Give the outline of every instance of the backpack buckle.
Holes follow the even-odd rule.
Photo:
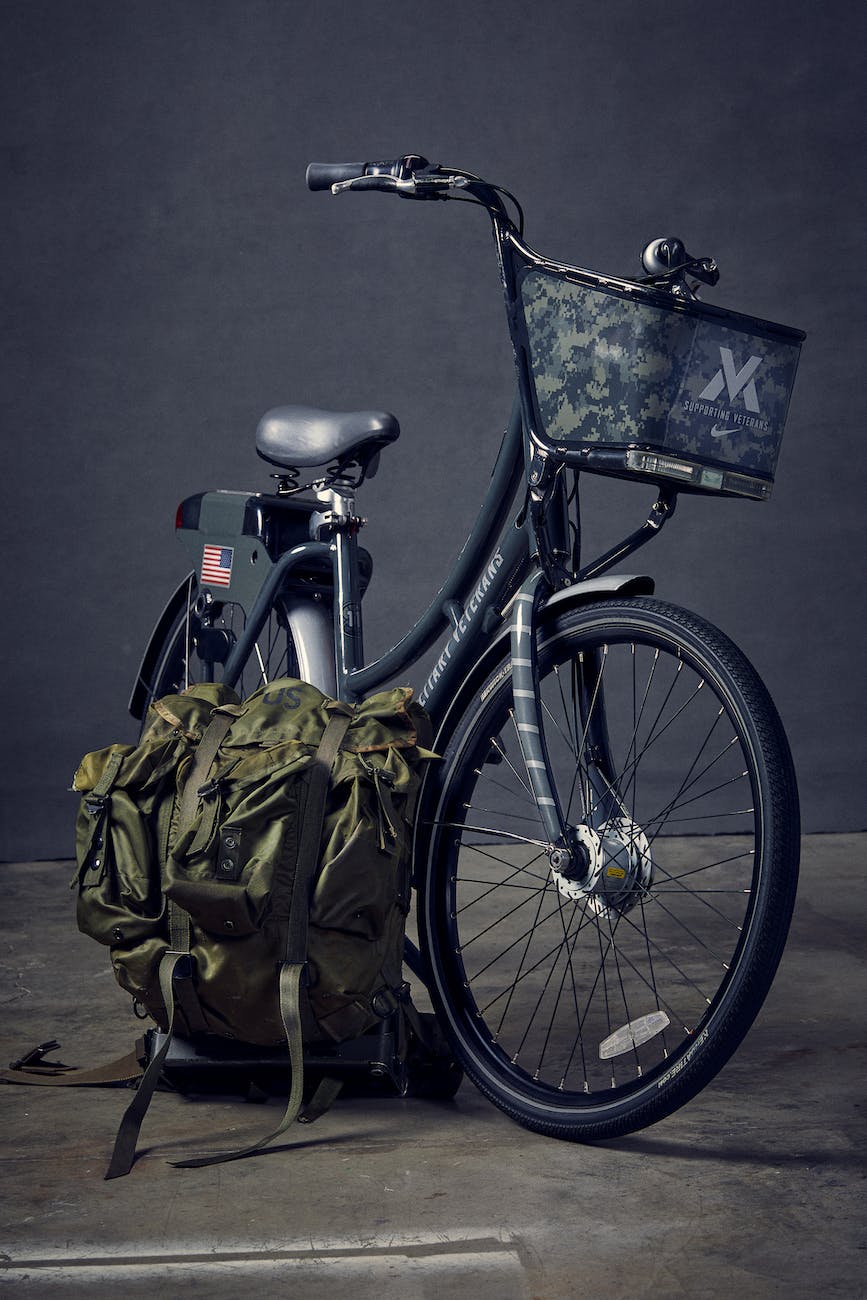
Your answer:
[[[371,1008],[379,1018],[385,1019],[398,1009],[399,1005],[404,1005],[410,1001],[411,987],[408,982],[404,981],[396,988],[384,986],[374,992],[371,998]]]
[[[32,1049],[19,1059],[10,1063],[10,1070],[22,1070],[39,1065],[47,1054],[58,1049],[61,1044],[56,1040],[49,1040]],[[65,1070],[69,1068],[58,1062],[53,1064],[56,1068]]]
[[[87,812],[92,816],[96,816],[103,812],[110,798],[109,794],[94,794],[92,793],[84,797],[84,805]]]
[[[206,783],[197,790],[198,797],[205,799],[218,795],[223,791],[224,785],[224,778],[219,776]]]

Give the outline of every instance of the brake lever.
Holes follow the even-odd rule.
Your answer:
[[[407,198],[424,198],[430,194],[438,197],[451,188],[463,188],[469,184],[468,178],[460,176],[430,176],[399,178],[382,174],[353,178],[349,180],[338,182],[331,186],[331,191],[334,196],[347,191],[368,189],[396,193]]]
[[[383,175],[373,175],[371,176],[361,176],[334,183],[331,187],[331,192],[335,196],[347,191],[359,189],[372,189],[389,190],[394,187],[393,178]]]
[[[332,194],[337,195],[350,190],[359,190],[368,189],[388,192],[404,190],[408,187],[414,189],[415,185],[414,180],[399,180],[389,175],[378,175],[362,176],[335,183],[331,187]]]

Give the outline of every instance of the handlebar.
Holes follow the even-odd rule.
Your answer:
[[[503,195],[511,200],[518,212],[519,237],[523,232],[523,216],[520,205],[513,195],[499,186],[492,185],[471,173],[431,163],[420,155],[408,154],[394,160],[358,163],[310,163],[306,172],[306,184],[311,191],[329,190],[336,195],[351,190],[376,190],[414,199],[444,199],[460,197],[452,192],[458,190],[487,208],[493,220],[514,227],[503,201]],[[644,282],[669,291],[678,296],[694,297],[697,286],[687,284],[687,275],[708,285],[715,285],[719,278],[719,270],[713,258],[695,258],[688,253],[682,241],[673,236],[653,240],[645,247],[641,259],[646,275]]]
[[[395,160],[357,163],[312,163],[307,167],[306,182],[310,190],[331,189],[334,194],[350,189],[376,189],[388,192],[408,192],[422,186],[441,186],[444,178],[438,165],[432,165],[420,155],[409,154]]]
[[[499,210],[502,206],[495,193],[496,189],[470,174],[433,164],[420,155],[409,154],[394,160],[359,163],[310,163],[306,173],[306,183],[310,190],[330,190],[335,195],[351,190],[376,190],[416,199],[440,199],[450,197],[449,190],[468,188],[476,191],[486,205]]]

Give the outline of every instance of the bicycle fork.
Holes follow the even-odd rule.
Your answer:
[[[608,734],[604,692],[604,650],[583,658],[574,666],[573,685],[578,695],[573,735],[568,738],[575,751],[569,805],[565,810],[558,794],[545,735],[545,706],[541,696],[537,638],[538,616],[548,587],[541,570],[536,571],[525,581],[514,600],[511,625],[511,651],[514,721],[528,779],[548,844],[547,854],[553,880],[560,893],[574,902],[585,898],[599,915],[626,911],[646,895],[652,876],[652,860],[646,835],[630,814],[621,797]],[[579,817],[571,816],[574,792],[579,782],[581,808]]]

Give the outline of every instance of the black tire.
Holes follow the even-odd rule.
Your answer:
[[[420,1039],[411,1023],[409,1030],[409,1047],[406,1060],[407,1082],[407,1096],[432,1100],[451,1101],[456,1094],[463,1079],[463,1072],[455,1059],[434,1015],[427,1012],[416,1012],[425,1037]]]
[[[210,608],[205,620],[197,611],[198,590],[195,581],[191,579],[187,603],[171,627],[155,659],[145,698],[144,722],[151,702],[166,695],[177,693],[200,681],[221,679],[222,667],[219,661],[211,665],[201,658],[199,651],[205,635],[220,637],[224,648],[230,647],[242,626],[243,610],[234,603],[218,604]],[[256,650],[243,667],[241,678],[233,687],[242,699],[278,676],[298,677],[297,658],[284,606],[278,596],[256,644]]]
[[[544,1134],[575,1141],[615,1137],[659,1121],[690,1099],[713,1078],[739,1044],[763,1003],[784,946],[795,897],[799,849],[798,792],[787,741],[769,695],[745,656],[721,633],[699,617],[654,599],[604,601],[546,617],[538,638],[546,742],[560,796],[573,826],[595,824],[599,843],[589,840],[600,873],[591,895],[552,874],[540,822],[529,792],[511,713],[511,683],[507,660],[488,676],[447,744],[437,778],[426,788],[419,839],[419,933],[431,973],[433,1002],[463,1068],[484,1094],[519,1123]],[[604,817],[586,772],[586,715],[605,709],[612,794]],[[584,717],[575,701],[584,671]]]

